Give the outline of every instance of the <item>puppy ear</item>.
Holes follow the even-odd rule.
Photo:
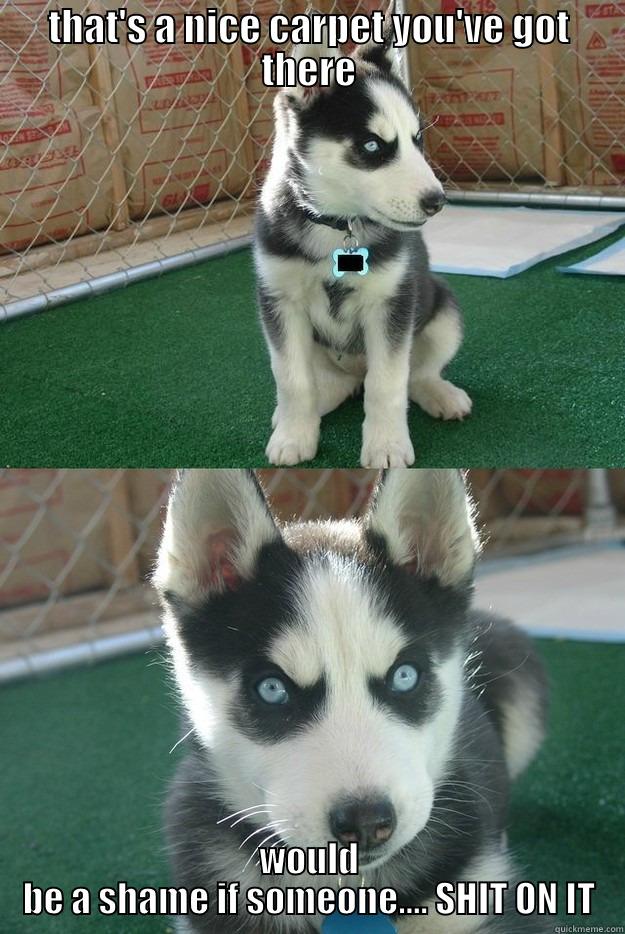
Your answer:
[[[394,33],[392,16],[395,11],[395,0],[390,0],[384,12],[383,43],[377,43],[372,41],[357,47],[353,54],[355,60],[371,65],[386,73],[401,77],[401,72],[399,58],[394,46]]]
[[[283,93],[288,103],[297,109],[303,109],[320,97],[329,88],[316,85],[307,88],[299,85],[293,88],[283,88]],[[312,44],[299,44],[292,47],[291,55],[298,62],[304,58],[311,58],[317,60],[324,58],[336,59],[338,55],[337,49],[331,49],[326,42]]]
[[[474,510],[461,473],[455,470],[438,470],[394,468],[382,475],[374,492],[371,505],[365,519],[369,531],[384,538],[390,557],[395,563],[426,577],[436,577],[444,586],[455,586],[471,579],[474,563],[479,551],[479,542],[473,519]]]
[[[194,469],[181,472],[171,494],[153,582],[163,597],[177,597],[189,603],[196,603],[211,594],[236,588],[237,584],[253,574],[259,551],[263,546],[279,539],[280,534],[268,508],[262,489],[253,472],[241,470]]]

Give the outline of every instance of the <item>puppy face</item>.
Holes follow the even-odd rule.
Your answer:
[[[299,180],[302,195],[308,207],[321,214],[368,217],[386,226],[401,230],[418,227],[441,208],[445,200],[442,187],[425,159],[421,117],[399,75],[393,51],[390,46],[366,46],[355,53],[357,79],[348,87],[334,85],[329,88],[283,90],[277,100],[278,130],[276,146],[289,149],[292,170]],[[297,48],[297,56],[332,55],[332,51],[316,46]]]
[[[198,736],[209,747],[221,790],[233,811],[252,806],[264,807],[257,839],[306,847],[326,845],[329,840],[359,843],[361,865],[380,865],[424,828],[431,811],[435,787],[451,750],[463,692],[464,626],[474,545],[462,482],[452,472],[394,471],[381,487],[365,523],[306,524],[277,529],[251,476],[234,472],[191,472],[172,499],[157,579],[166,600],[169,637],[182,695]],[[208,573],[192,552],[199,543],[196,532],[209,541]],[[225,536],[233,546],[210,557],[210,542]],[[211,514],[194,520],[186,510],[203,502]],[[422,528],[415,536],[413,510],[419,511]],[[230,504],[214,505],[225,495],[234,497]],[[228,474],[226,488],[214,475]],[[192,486],[212,488],[192,495]],[[421,506],[413,495],[421,485]]]
[[[345,216],[366,216],[386,226],[401,230],[421,226],[444,202],[443,189],[424,157],[421,119],[408,94],[399,81],[368,70],[358,76],[355,83],[347,88],[335,87],[327,94],[319,93],[314,102],[293,117],[298,124],[293,136],[297,161],[301,168],[302,186],[315,210],[322,214]]]

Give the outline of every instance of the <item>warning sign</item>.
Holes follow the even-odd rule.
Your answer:
[[[587,49],[603,49],[607,47],[607,43],[603,36],[601,36],[596,30],[591,36],[586,46]]]

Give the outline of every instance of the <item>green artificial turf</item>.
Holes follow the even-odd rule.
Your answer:
[[[251,254],[246,250],[29,318],[6,323],[2,329],[3,404],[0,463],[11,466],[263,466],[275,391],[257,319]],[[508,280],[448,275],[466,313],[466,341],[447,373],[472,395],[475,413],[464,423],[436,422],[412,404],[409,420],[419,466],[618,466],[624,464],[625,406],[623,355],[625,344],[625,286],[615,277],[562,275],[555,266],[584,258],[619,237],[618,233],[599,243],[550,260]],[[350,467],[359,463],[363,400],[354,398],[323,420],[320,447],[313,466]]]
[[[157,933],[172,929],[165,918],[78,918],[66,913],[56,917],[21,917],[21,886],[24,879],[40,886],[58,886],[66,892],[78,884],[96,890],[123,879],[133,886],[166,885],[168,880],[159,821],[165,784],[184,748],[168,753],[177,737],[177,713],[163,665],[153,665],[146,654],[4,688],[0,693],[0,751],[0,931],[5,932],[57,932],[98,930],[100,934]],[[552,723],[545,748],[515,790],[510,825],[510,842],[527,880],[597,881],[592,918],[566,918],[568,924],[621,925],[625,918],[624,876],[625,806],[622,793],[625,770],[625,646],[544,640],[539,645],[551,674],[553,693]]]

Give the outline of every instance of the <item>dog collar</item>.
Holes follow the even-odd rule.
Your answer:
[[[369,270],[368,261],[369,249],[359,246],[358,240],[353,231],[353,221],[357,218],[351,217],[341,217],[315,214],[308,209],[304,208],[304,213],[307,219],[316,224],[320,224],[329,227],[345,234],[343,248],[334,250],[331,255],[332,263],[332,272],[335,278],[341,278],[347,273],[356,273],[361,276],[366,275]]]
[[[353,218],[316,214],[308,209],[303,208],[306,219],[313,223],[323,225],[346,234],[351,232],[351,222],[355,219]]]

